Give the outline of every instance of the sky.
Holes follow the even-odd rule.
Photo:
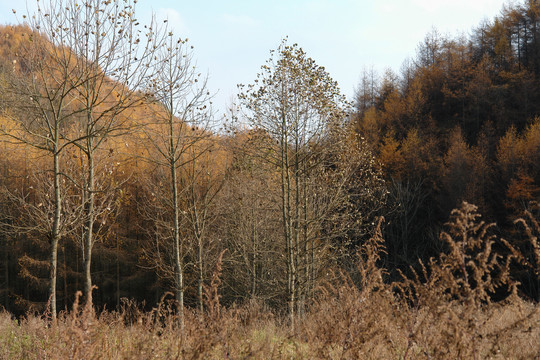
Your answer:
[[[189,43],[194,46],[194,56],[200,71],[207,74],[209,90],[215,94],[214,107],[217,113],[223,113],[233,100],[239,83],[247,84],[253,83],[260,68],[270,56],[270,50],[277,48],[283,37],[288,36],[289,43],[298,43],[317,64],[325,67],[333,79],[337,81],[343,94],[351,99],[364,69],[373,68],[381,74],[388,68],[398,73],[404,60],[414,57],[418,45],[428,33],[436,29],[440,34],[454,36],[467,35],[484,20],[493,20],[509,1],[502,0],[264,0],[138,0],[136,13],[141,22],[149,22],[152,12],[160,19],[167,19],[176,36],[189,39]],[[12,9],[16,9],[18,18],[28,10],[35,9],[35,0],[0,0],[0,24],[18,23]]]

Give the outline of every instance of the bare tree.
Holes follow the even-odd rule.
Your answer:
[[[198,276],[197,283],[197,297],[198,307],[201,313],[204,309],[203,292],[205,277],[206,263],[204,263],[216,242],[209,238],[210,227],[217,217],[217,212],[215,206],[216,197],[224,185],[229,160],[223,155],[220,159],[217,155],[220,151],[216,139],[208,138],[189,148],[186,154],[186,163],[181,169],[180,175],[181,200],[185,207],[184,213],[185,223],[189,235],[194,241],[196,252],[195,259]]]
[[[144,137],[149,153],[147,160],[155,166],[151,183],[149,205],[152,210],[146,214],[154,224],[156,233],[157,246],[153,252],[157,259],[155,263],[162,275],[172,278],[182,326],[183,321],[186,243],[181,227],[181,222],[193,208],[182,202],[181,195],[189,189],[181,184],[181,171],[189,164],[195,161],[208,150],[208,141],[211,134],[208,130],[211,116],[210,109],[210,94],[206,87],[206,81],[196,69],[191,50],[186,40],[175,39],[170,32],[166,47],[157,54],[161,66],[147,84],[149,93],[154,94],[149,109],[151,120],[144,128]],[[191,219],[194,225],[198,224],[198,219]]]
[[[68,179],[81,189],[81,199],[84,209],[81,219],[83,223],[83,251],[85,279],[84,293],[89,301],[92,287],[91,272],[91,261],[96,219],[105,216],[110,209],[110,194],[103,197],[105,187],[96,176],[97,156],[109,137],[126,132],[128,123],[122,114],[140,104],[142,96],[137,90],[152,67],[154,59],[152,55],[161,46],[162,34],[153,23],[143,31],[137,28],[138,21],[135,17],[134,1],[115,2],[94,0],[79,2],[72,0],[52,0],[44,5],[38,3],[36,14],[27,14],[28,39],[17,59],[19,66],[10,90],[19,97],[30,97],[30,104],[18,104],[19,114],[23,115],[17,128],[4,132],[12,138],[30,144],[51,154],[53,165],[56,201],[51,254],[51,309],[55,312],[56,249],[61,233],[62,202],[59,178],[68,176],[60,170],[60,155],[72,145],[77,146],[82,154],[81,169],[86,175],[78,182],[73,176]],[[96,195],[103,198],[97,206]]]
[[[323,153],[336,147],[327,147],[341,141],[340,136],[332,136],[333,132],[340,132],[345,123],[348,105],[340,93],[336,82],[332,80],[327,72],[310,58],[296,44],[291,46],[284,40],[265,65],[254,84],[246,87],[240,86],[243,91],[240,98],[250,124],[260,132],[266,141],[261,141],[262,146],[258,150],[258,154],[274,165],[279,171],[279,181],[281,189],[280,206],[282,221],[282,230],[286,253],[287,277],[287,288],[289,311],[293,323],[297,311],[302,309],[308,282],[309,266],[315,266],[308,261],[308,251],[321,253],[320,225],[323,217],[337,204],[338,192],[331,193],[316,191],[321,189],[321,182],[315,181],[317,174],[326,172]],[[317,146],[327,139],[334,140],[323,146]],[[324,204],[314,198],[324,199]],[[342,189],[338,184],[335,189]]]
[[[57,254],[58,244],[62,236],[68,229],[64,214],[63,188],[69,179],[68,174],[61,168],[61,157],[73,142],[68,135],[75,116],[80,112],[73,106],[77,88],[85,81],[76,70],[74,65],[75,54],[63,46],[63,39],[66,35],[68,24],[60,21],[50,29],[49,39],[41,34],[42,25],[40,16],[31,18],[30,28],[24,33],[25,40],[15,56],[16,65],[6,84],[6,92],[11,94],[3,115],[14,120],[4,124],[0,132],[16,143],[29,145],[43,153],[49,160],[47,181],[51,181],[52,195],[51,216],[40,220],[37,212],[36,229],[50,238],[50,254],[49,299],[53,319],[56,319],[56,296]]]
[[[85,212],[82,243],[84,268],[84,292],[86,299],[90,299],[92,289],[91,268],[92,254],[98,217],[103,221],[105,216],[112,211],[111,206],[114,201],[115,187],[108,181],[109,177],[102,171],[102,176],[96,173],[97,169],[111,168],[111,161],[100,165],[98,160],[106,161],[111,159],[102,153],[109,154],[111,147],[107,148],[109,138],[127,133],[135,125],[129,121],[129,116],[144,103],[144,94],[138,91],[156,66],[155,53],[163,45],[166,38],[154,21],[146,27],[144,33],[137,27],[137,20],[135,16],[135,1],[113,2],[105,2],[98,0],[87,0],[83,2],[56,0],[45,13],[56,14],[43,18],[50,22],[47,28],[52,28],[59,19],[68,19],[70,31],[66,35],[63,44],[75,52],[75,67],[84,81],[76,88],[76,106],[80,110],[75,129],[75,135],[79,140],[74,142],[82,154],[82,170],[85,174],[81,184]]]
[[[284,294],[284,280],[281,274],[286,273],[286,267],[282,259],[284,252],[284,245],[281,239],[281,232],[280,212],[275,205],[280,199],[280,187],[275,181],[276,170],[272,165],[260,158],[251,156],[256,145],[252,143],[258,139],[249,131],[242,131],[229,138],[227,148],[233,157],[224,187],[217,199],[219,212],[219,232],[228,251],[228,255],[224,264],[224,283],[227,287],[225,295],[228,301],[249,300],[260,300],[273,305],[281,304]]]

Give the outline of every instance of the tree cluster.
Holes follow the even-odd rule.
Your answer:
[[[322,287],[337,278],[342,270],[360,289],[368,273],[358,266],[362,248],[375,232],[386,239],[387,252],[381,251],[375,265],[384,267],[380,281],[419,272],[419,262],[453,251],[440,235],[445,219],[463,201],[477,204],[487,219],[499,223],[498,231],[523,253],[522,266],[510,269],[521,277],[524,294],[538,297],[539,284],[531,280],[535,250],[527,248],[513,221],[525,210],[535,217],[540,194],[540,42],[540,5],[535,1],[504,7],[500,17],[479,26],[469,38],[448,38],[433,31],[419,46],[416,58],[405,63],[399,76],[388,70],[381,78],[373,70],[364,72],[352,107],[328,73],[295,44],[283,40],[251,84],[239,86],[238,104],[233,106],[220,130],[205,77],[196,67],[192,48],[186,40],[176,38],[165,23],[138,24],[134,2],[53,0],[28,17],[24,25],[0,27],[0,302],[13,313],[49,309],[53,319],[61,309],[69,310],[77,291],[83,291],[85,301],[100,308],[119,309],[127,297],[151,307],[166,297],[173,299],[181,328],[184,324],[184,308],[209,309],[205,299],[220,272],[222,304],[256,300],[289,313],[293,328]]]
[[[253,84],[245,87],[240,94],[241,108],[225,131],[218,131],[206,79],[196,68],[188,41],[176,38],[163,23],[140,26],[135,15],[135,3],[91,0],[81,3],[59,0],[43,6],[23,25],[2,28],[3,49],[1,119],[3,175],[2,194],[3,306],[15,312],[49,308],[53,319],[60,309],[68,309],[77,291],[82,290],[86,303],[118,309],[125,297],[152,305],[171,292],[183,327],[183,313],[186,305],[205,311],[205,296],[215,268],[222,258],[224,303],[257,299],[277,307],[287,304],[292,319],[304,312],[320,282],[331,278],[333,269],[368,235],[386,197],[386,185],[368,144],[350,129],[348,105],[331,76],[298,46],[282,42]]]
[[[413,265],[418,257],[426,260],[446,249],[438,236],[442,225],[452,210],[464,200],[478,205],[481,213],[498,224],[501,232],[508,238],[516,237],[513,220],[522,215],[524,210],[535,211],[540,195],[539,148],[540,82],[540,42],[539,38],[540,4],[536,1],[525,1],[505,6],[497,18],[482,23],[467,36],[452,37],[443,35],[433,29],[419,45],[415,57],[404,62],[399,75],[389,70],[380,77],[374,70],[365,70],[356,92],[355,103],[355,130],[371,143],[378,159],[382,164],[386,180],[390,185],[390,210],[384,236],[389,246],[389,262],[392,267]],[[529,290],[538,295],[538,288]]]

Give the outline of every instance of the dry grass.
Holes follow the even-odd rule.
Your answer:
[[[528,262],[507,242],[490,235],[490,225],[481,222],[474,206],[464,203],[462,208],[454,211],[448,232],[440,236],[448,245],[449,251],[437,259],[432,260],[414,277],[392,284],[383,283],[384,271],[377,264],[384,249],[380,231],[360,250],[358,265],[361,283],[354,283],[343,273],[339,284],[327,284],[322,287],[319,296],[292,332],[285,317],[279,316],[255,302],[224,309],[219,302],[219,266],[211,286],[206,289],[207,312],[202,314],[187,310],[183,332],[170,304],[165,301],[150,313],[141,313],[134,304],[126,302],[122,311],[95,314],[91,308],[79,309],[77,301],[71,314],[60,314],[57,323],[51,323],[47,316],[30,316],[19,322],[12,320],[8,313],[0,313],[0,358],[5,359],[529,359],[540,358],[540,305],[523,300],[516,295],[516,284],[508,272],[513,261],[536,268],[539,253],[528,257]],[[532,217],[526,230],[534,249],[538,252],[537,239],[538,224]],[[492,303],[490,293],[503,290],[510,294],[505,300]]]

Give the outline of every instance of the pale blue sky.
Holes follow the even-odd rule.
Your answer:
[[[153,10],[159,18],[168,18],[177,36],[190,39],[190,43],[195,47],[195,58],[201,71],[208,73],[210,91],[218,91],[214,102],[217,111],[221,114],[236,92],[236,83],[252,83],[260,67],[269,58],[269,51],[276,48],[284,36],[288,36],[291,43],[297,43],[320,65],[324,66],[333,78],[338,81],[343,93],[351,99],[364,67],[373,67],[381,73],[388,67],[398,72],[403,61],[408,57],[413,57],[417,46],[434,27],[441,33],[453,35],[467,34],[484,19],[492,20],[508,1],[502,0],[277,0],[138,0],[137,14],[141,20],[148,21]],[[25,1],[0,0],[0,23],[16,23],[11,9],[16,9],[19,15],[25,11]],[[28,7],[35,8],[35,0],[28,0]]]

